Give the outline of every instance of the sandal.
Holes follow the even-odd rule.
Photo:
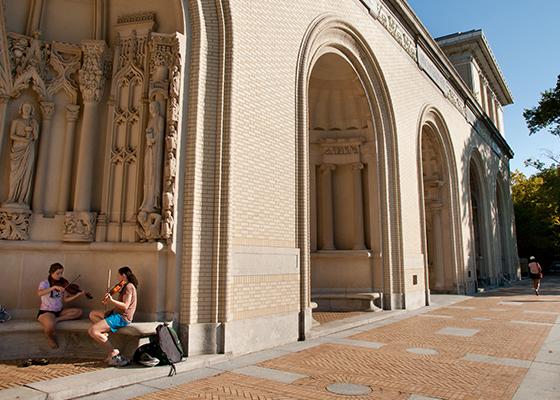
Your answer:
[[[33,360],[31,359],[27,359],[18,364],[18,368],[25,368],[30,366],[33,365]]]
[[[50,364],[49,363],[49,361],[47,359],[43,358],[39,359],[33,359],[32,362],[33,365],[42,365],[42,366]]]

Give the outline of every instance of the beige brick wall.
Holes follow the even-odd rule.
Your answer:
[[[234,277],[232,287],[233,293],[232,298],[233,304],[232,316],[234,320],[251,318],[284,313],[298,311],[299,285],[298,287],[299,278],[298,274],[286,274],[282,275],[240,276]]]

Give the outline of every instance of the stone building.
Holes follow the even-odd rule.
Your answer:
[[[107,272],[129,264],[140,279],[138,320],[175,319],[191,354],[220,352],[243,353],[305,338],[312,326],[312,309],[412,309],[428,305],[431,292],[469,293],[516,278],[518,262],[514,237],[509,167],[512,152],[505,140],[502,107],[512,103],[511,94],[482,31],[460,33],[433,40],[405,0],[300,0],[296,1],[186,0],[4,0],[0,12],[0,207],[1,301],[18,318],[33,318],[37,307],[36,287],[53,261],[63,262],[68,280],[80,274],[80,283],[98,298],[106,291]],[[82,307],[95,307],[83,300]]]

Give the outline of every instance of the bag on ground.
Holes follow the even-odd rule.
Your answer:
[[[168,377],[175,375],[176,371],[174,364],[181,361],[184,356],[184,352],[180,341],[176,332],[171,327],[166,324],[159,324],[156,329],[156,334],[150,337],[150,342],[139,347],[135,352],[133,358],[135,362],[146,366],[165,365],[170,365],[171,367]]]

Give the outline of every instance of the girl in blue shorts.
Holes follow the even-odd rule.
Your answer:
[[[136,308],[137,300],[137,292],[138,280],[128,266],[123,266],[118,271],[121,278],[121,284],[116,285],[118,298],[114,300],[112,293],[106,293],[102,302],[107,306],[113,307],[110,311],[96,310],[90,312],[89,317],[93,324],[88,331],[90,336],[107,350],[108,354],[106,360],[110,366],[121,366],[126,365],[127,361],[122,357],[118,349],[114,348],[108,339],[108,331],[115,332],[119,329],[128,325],[132,322]]]

